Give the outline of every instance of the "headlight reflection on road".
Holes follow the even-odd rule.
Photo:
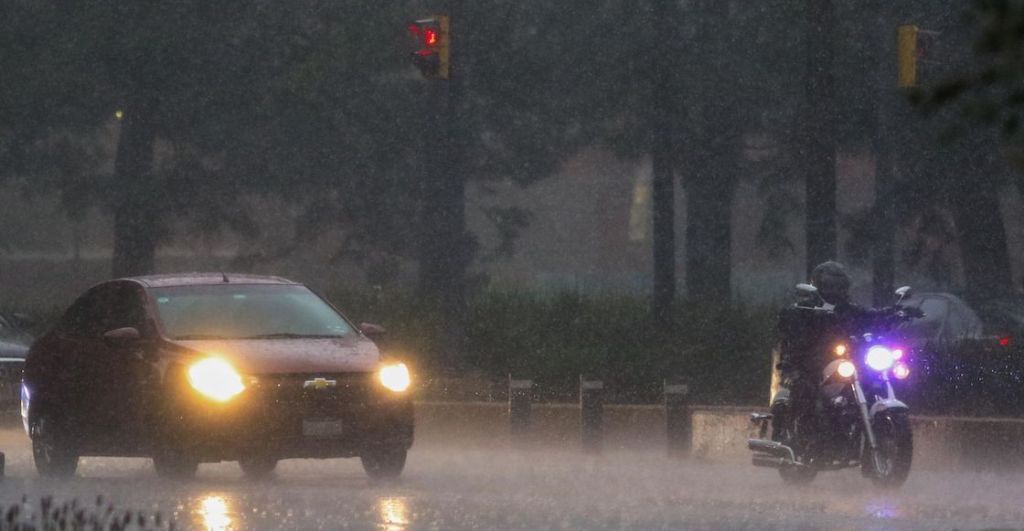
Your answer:
[[[378,500],[378,510],[381,522],[377,527],[383,531],[405,531],[410,524],[407,504],[405,498],[393,497],[386,497]]]
[[[230,516],[229,505],[224,497],[217,495],[209,495],[199,499],[198,512],[203,528],[208,531],[228,531],[232,529],[232,520]]]
[[[874,518],[888,520],[901,518],[902,514],[899,505],[889,501],[884,501],[880,502],[869,502],[865,508],[868,515]]]

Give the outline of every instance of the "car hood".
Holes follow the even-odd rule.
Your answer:
[[[375,344],[363,338],[353,337],[335,338],[279,339],[199,340],[175,340],[170,343],[198,353],[218,356],[228,360],[240,373],[255,375],[263,374],[368,372],[376,369],[380,362],[380,354]]]

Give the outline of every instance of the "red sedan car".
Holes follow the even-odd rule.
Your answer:
[[[217,273],[128,278],[99,283],[76,300],[52,330],[34,342],[27,356],[22,391],[22,417],[32,441],[35,464],[41,476],[73,476],[80,456],[151,457],[160,476],[191,477],[201,462],[237,460],[248,477],[268,476],[281,458],[359,457],[371,479],[395,478],[400,474],[413,439],[413,405],[409,395],[410,375],[404,363],[386,363],[368,335],[381,329],[371,325],[353,326],[341,313],[305,286],[281,278]]]

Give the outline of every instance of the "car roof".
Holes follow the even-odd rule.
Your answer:
[[[160,287],[225,284],[272,284],[297,285],[298,283],[281,277],[246,274],[214,272],[197,272],[193,273],[166,274],[131,277],[124,279],[134,281],[151,288]]]
[[[965,301],[962,298],[955,294],[947,292],[923,292],[919,293],[914,293],[908,298],[908,302],[915,302],[920,303],[923,299],[930,298],[936,298],[945,299],[948,301],[966,305]]]

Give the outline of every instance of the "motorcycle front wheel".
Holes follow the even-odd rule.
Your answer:
[[[884,488],[897,488],[903,485],[909,475],[912,463],[913,445],[912,431],[909,417],[903,412],[893,414],[882,414],[872,422],[878,447],[876,456],[870,456],[870,449],[866,449],[867,454],[862,460],[862,467],[866,467],[864,474],[870,477],[875,485]]]

